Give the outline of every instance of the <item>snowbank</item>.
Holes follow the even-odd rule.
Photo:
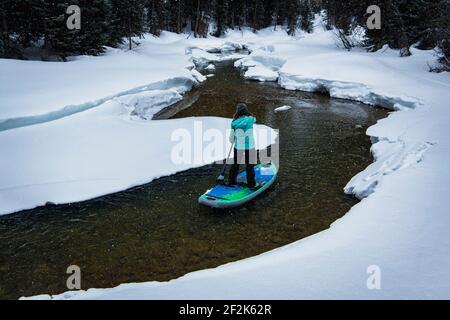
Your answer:
[[[286,60],[277,57],[273,52],[273,46],[269,47],[272,50],[268,50],[264,45],[262,48],[256,49],[247,57],[245,57],[235,62],[235,66],[244,70],[244,78],[251,80],[255,80],[263,82],[266,81],[277,81],[279,77],[279,71],[286,61]]]
[[[328,94],[334,98],[339,98],[357,101],[368,104],[394,110],[400,110],[404,108],[415,108],[421,105],[420,100],[407,96],[399,96],[392,93],[382,93],[361,83],[328,80],[324,79],[317,79],[284,73],[280,73],[279,77],[273,78],[277,79],[281,87],[290,90],[298,90],[310,92],[320,92]]]
[[[153,115],[162,109],[175,103],[182,100],[182,96],[177,90],[171,89],[166,90],[156,90],[148,91],[136,94],[127,95],[122,97],[115,98],[114,100],[120,104],[124,106],[124,108],[129,110],[131,116],[137,116],[143,119],[148,120],[152,119]]]
[[[175,43],[171,45],[155,44],[149,40],[141,45],[140,52],[109,49],[104,56],[95,57],[89,56],[78,57],[66,63],[54,62],[24,61],[0,59],[0,84],[0,122],[14,118],[41,115],[60,110],[69,106],[74,106],[86,104],[98,105],[121,92],[143,87],[147,85],[169,79],[182,77],[191,78],[190,72],[185,67],[189,61],[189,57],[184,54],[183,45]],[[171,63],[160,63],[166,60]]]
[[[135,39],[140,43],[139,47],[131,51],[109,48],[104,55],[95,57],[91,56],[72,57],[67,63],[55,62],[27,61],[0,59],[0,120],[0,131],[55,120],[96,107],[116,97],[152,90],[166,90],[176,87],[184,86],[183,92],[190,90],[193,85],[206,79],[194,68],[211,62],[242,58],[243,54],[228,52],[233,48],[237,50],[243,48],[240,43],[215,38],[201,39],[187,39],[186,35],[179,35],[164,31],[159,39],[148,34],[145,39]],[[215,55],[207,51],[216,50],[229,53],[226,55]]]

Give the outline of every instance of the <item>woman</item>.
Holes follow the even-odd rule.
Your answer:
[[[246,163],[247,186],[250,188],[256,188],[255,174],[254,167],[257,161],[253,132],[253,126],[256,121],[256,119],[249,111],[245,103],[239,103],[236,107],[236,111],[231,126],[230,142],[234,144],[234,162],[231,167],[228,184],[233,185],[237,183],[236,179],[239,172],[239,164]],[[244,157],[245,162],[242,161]]]

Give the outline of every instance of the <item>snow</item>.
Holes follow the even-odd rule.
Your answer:
[[[228,60],[234,60],[239,59],[245,56],[244,54],[236,53],[228,53],[228,50],[232,50],[230,48],[224,51],[228,54],[220,55],[209,52],[211,51],[215,52],[217,50],[202,46],[200,47],[190,47],[186,48],[185,52],[191,56],[190,61],[196,66],[200,68],[204,67],[207,70],[214,70],[215,66],[211,62],[218,62]],[[220,51],[220,48],[215,48],[219,51]]]
[[[245,79],[256,80],[263,82],[266,81],[276,81],[278,78],[278,73],[262,66],[256,66],[249,68],[244,74]]]
[[[132,116],[136,116],[142,119],[152,119],[153,115],[160,110],[177,102],[182,100],[182,95],[177,90],[171,89],[166,90],[155,90],[142,92],[142,93],[126,95],[121,97],[114,98],[114,101],[118,103],[115,106],[121,105],[118,109],[118,115],[126,114],[128,113]]]
[[[35,297],[41,299],[294,299],[322,298],[327,299],[448,299],[450,295],[450,238],[449,234],[450,180],[450,111],[448,107],[450,96],[450,73],[433,74],[428,72],[427,64],[435,59],[432,51],[423,51],[412,48],[412,57],[400,58],[397,51],[386,48],[373,54],[357,49],[347,52],[336,47],[333,33],[324,30],[317,19],[314,33],[289,37],[279,28],[275,31],[267,29],[255,34],[247,30],[228,32],[225,39],[206,38],[210,48],[216,48],[228,41],[241,44],[253,53],[235,65],[251,72],[252,78],[265,80],[269,70],[280,86],[292,90],[324,91],[335,97],[352,99],[372,104],[380,104],[396,111],[367,130],[373,142],[374,163],[353,178],[345,188],[345,192],[354,194],[363,199],[342,218],[333,223],[329,229],[291,244],[260,255],[211,269],[191,273],[173,281],[124,284],[114,288],[69,292],[54,296],[42,295]],[[114,118],[105,123],[84,116],[78,119],[63,119],[50,123],[2,132],[0,146],[16,154],[7,157],[9,166],[22,162],[23,170],[37,170],[27,158],[35,155],[26,149],[14,151],[22,144],[41,154],[37,146],[40,142],[50,153],[52,148],[62,148],[59,153],[68,152],[72,142],[93,137],[74,134],[77,125],[100,127],[100,137],[95,141],[117,145],[116,139],[131,140],[116,133],[111,137],[116,126],[111,124],[126,120]],[[367,283],[371,266],[379,267],[381,274],[381,289],[368,290]],[[153,124],[124,122],[141,144],[149,141],[138,140]],[[72,139],[69,145],[60,141],[42,142],[44,138],[61,139],[56,134],[64,130]],[[117,154],[110,154],[98,160],[93,156],[89,161],[98,161],[84,168],[103,165]],[[121,141],[120,146],[129,148],[119,153],[122,158],[128,152],[147,152]],[[24,172],[22,186],[33,179],[34,172]],[[211,119],[215,126],[225,125],[225,120]],[[85,154],[92,152],[95,144],[88,144]],[[265,55],[277,59],[252,59],[257,56]],[[47,165],[41,165],[39,171],[49,170]],[[92,178],[92,172],[85,172],[85,178]],[[142,167],[131,173],[137,176]],[[73,166],[68,158],[64,165]],[[195,57],[208,55],[196,52]],[[106,177],[111,173],[105,172],[101,177]],[[17,146],[7,147],[12,142]],[[57,168],[63,173],[65,168]]]
[[[120,92],[140,87],[163,80],[179,77],[190,78],[190,71],[184,68],[188,62],[189,57],[183,54],[184,45],[176,43],[170,44],[154,44],[151,38],[141,45],[138,52],[109,49],[105,56],[93,57],[82,56],[66,63],[54,62],[24,61],[0,59],[0,84],[0,121],[13,118],[39,115],[56,111],[68,106],[79,105],[89,103],[95,104],[97,100],[115,95]],[[161,63],[162,60],[168,60],[172,63]],[[150,52],[151,48],[155,52]]]
[[[251,55],[243,58],[235,62],[235,66],[240,68],[244,70],[244,78],[251,80],[255,80],[263,82],[266,81],[275,81],[279,78],[279,74],[278,70],[285,64],[285,60],[277,57],[273,54],[273,51],[267,51],[267,47],[263,47],[252,51]],[[273,47],[269,47],[273,50]]]
[[[196,66],[207,66],[212,62],[216,62],[221,60],[219,56],[213,54],[199,48],[193,48],[195,49],[191,49],[190,53],[192,56],[192,60]]]
[[[200,83],[206,80],[206,77],[196,70],[193,70],[191,71],[194,78]]]
[[[277,112],[281,112],[290,110],[293,107],[289,106],[280,106],[282,107],[275,108],[274,111]]]

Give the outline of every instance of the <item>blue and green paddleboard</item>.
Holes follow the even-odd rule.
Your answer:
[[[246,172],[244,171],[238,175],[237,180],[238,184],[229,186],[227,185],[217,185],[212,188],[199,197],[199,203],[210,207],[225,209],[239,206],[255,198],[269,188],[275,180],[277,175],[277,169],[274,164],[259,164],[255,166],[255,177],[259,187],[254,190],[247,187],[241,184],[246,182]]]

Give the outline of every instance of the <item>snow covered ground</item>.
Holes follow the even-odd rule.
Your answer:
[[[215,38],[203,39],[187,38],[188,36],[163,32],[159,39],[147,34],[147,39],[139,39],[140,46],[132,51],[109,48],[103,56],[79,56],[71,58],[68,63],[54,62],[27,61],[0,59],[0,131],[31,124],[57,119],[98,106],[114,97],[154,90],[164,90],[183,85],[187,91],[195,84],[199,75],[193,63],[201,63],[202,55],[213,60],[230,59],[243,56],[238,54],[221,58],[204,50],[216,51],[221,48],[241,48],[240,44]],[[197,48],[202,45],[203,51]]]
[[[229,33],[225,39],[183,40],[173,35],[167,35],[167,45],[185,46],[196,61],[208,65],[213,58],[199,46],[212,53],[231,44],[243,44],[252,51],[251,55],[235,62],[236,66],[244,69],[246,77],[257,80],[276,81],[285,88],[329,92],[331,96],[379,104],[397,111],[370,128],[367,133],[374,139],[373,151],[376,161],[352,179],[345,188],[346,191],[364,199],[327,230],[284,247],[250,258],[213,269],[194,272],[172,281],[121,285],[115,288],[70,292],[55,296],[42,295],[33,298],[76,299],[240,299],[383,298],[387,299],[420,298],[450,298],[450,217],[449,213],[450,175],[450,109],[450,73],[429,74],[427,63],[434,60],[432,52],[412,49],[412,57],[399,58],[398,53],[387,48],[376,53],[368,53],[357,49],[349,52],[336,48],[334,36],[317,25],[314,34],[289,37],[282,31],[264,30],[256,34],[246,31]],[[113,108],[99,107],[53,122],[0,132],[0,148],[8,151],[2,155],[0,197],[1,203],[10,198],[10,188],[15,184],[23,191],[35,173],[46,177],[46,170],[65,170],[57,165],[73,167],[69,158],[46,167],[45,161],[39,162],[39,169],[32,165],[35,154],[51,152],[82,152],[90,156],[71,160],[88,162],[82,168],[93,167],[107,171],[114,166],[126,170],[120,178],[128,181],[117,187],[143,182],[137,179],[142,170],[134,161],[148,151],[139,150],[142,144],[151,143],[147,137],[159,129],[157,123],[116,115],[122,111],[115,102],[106,102],[115,104]],[[380,270],[380,289],[370,290],[367,286],[370,270]],[[16,162],[21,168],[21,180],[15,177],[3,182]],[[3,110],[4,117],[41,113],[30,107],[12,115]],[[83,188],[89,189],[87,180],[98,179],[97,172],[83,172],[85,181]],[[167,121],[167,126],[190,125],[190,119]],[[213,118],[210,125],[220,127],[226,125],[225,120]],[[191,78],[184,67],[190,62],[184,59],[179,66],[186,78]],[[171,172],[170,168],[155,169],[154,175]],[[108,151],[97,160],[99,148],[104,148]],[[33,193],[45,190],[33,183]],[[57,104],[61,106],[73,103],[69,100]],[[26,99],[38,98],[40,94],[35,93]],[[174,69],[170,77],[180,76]],[[91,141],[93,133],[100,136]],[[110,193],[106,188],[106,182],[101,189]],[[152,76],[160,75],[152,70]],[[100,177],[108,177],[109,171]],[[82,128],[88,128],[84,135]],[[15,150],[22,145],[22,151]]]

